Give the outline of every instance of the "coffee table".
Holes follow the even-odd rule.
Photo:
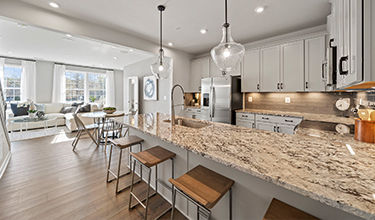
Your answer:
[[[16,118],[11,120],[10,123],[16,124],[20,125],[18,126],[21,133],[21,135],[23,131],[27,131],[29,123],[43,123],[44,131],[46,132],[47,129],[49,124],[54,121],[54,126],[57,130],[57,117],[46,116],[41,118],[37,118],[23,117],[18,119]],[[13,130],[10,130],[11,134],[13,133]]]

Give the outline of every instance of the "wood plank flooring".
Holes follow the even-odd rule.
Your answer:
[[[139,205],[128,211],[129,189],[115,196],[115,182],[106,183],[106,170],[109,153],[104,152],[104,147],[97,148],[89,138],[81,139],[77,146],[76,151],[72,151],[71,143],[74,135],[62,133],[58,135],[22,141],[12,143],[12,157],[8,168],[0,181],[0,219],[14,220],[33,219],[129,219],[143,219],[144,209]],[[171,205],[160,196],[156,195],[150,199],[149,219],[152,219]],[[144,194],[147,185],[143,182],[136,185],[136,193]],[[117,167],[118,153],[114,148],[112,167]],[[120,188],[130,180],[131,174],[121,179]],[[186,219],[181,213],[176,212],[175,219]],[[169,212],[160,219],[170,219],[170,212]]]

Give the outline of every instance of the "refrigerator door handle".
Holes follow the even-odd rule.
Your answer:
[[[213,117],[212,114],[213,98],[213,88],[211,85],[210,90],[209,105],[209,113],[211,119]]]
[[[215,91],[215,87],[212,87],[212,118],[216,117],[215,116],[215,102],[216,96]]]

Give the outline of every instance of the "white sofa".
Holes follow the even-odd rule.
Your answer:
[[[65,125],[70,132],[77,130],[77,127],[72,113],[68,113],[64,114],[60,112],[63,107],[70,106],[70,104],[62,103],[46,103],[41,105],[45,106],[44,107],[44,111],[46,116],[56,117],[56,121],[54,120],[46,122],[48,126],[56,126],[54,125],[60,126]],[[11,109],[7,109],[7,127],[8,131],[15,131],[20,130],[20,123],[12,123],[12,120],[24,117],[29,117],[27,116],[20,116],[14,117],[13,113],[12,113]],[[43,128],[44,126],[44,122],[29,122],[26,128],[30,129]],[[87,118],[80,116],[84,113],[77,113],[78,116],[82,121],[85,125],[93,124],[94,122],[92,118]],[[99,105],[94,103],[95,104],[91,104],[91,111],[100,111]],[[25,129],[25,127],[22,128]]]

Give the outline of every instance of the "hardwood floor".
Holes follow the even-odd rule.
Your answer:
[[[71,143],[73,139],[72,134],[62,133],[58,135],[16,142],[12,143],[12,156],[9,166],[0,182],[0,219],[72,219],[143,219],[144,209],[139,205],[132,210],[128,211],[129,189],[115,196],[115,182],[106,183],[106,168],[109,154],[104,152],[104,147],[97,148],[89,138],[81,139],[76,148],[76,152],[72,151]],[[171,205],[158,195],[150,198],[149,219],[152,219]],[[136,193],[143,195],[146,189],[146,184],[142,182],[136,185]],[[118,156],[118,151],[114,150],[112,167],[117,166]],[[131,174],[121,179],[120,189],[128,181],[130,181]],[[186,219],[178,211],[174,219]],[[169,212],[160,219],[170,219],[170,212]]]

